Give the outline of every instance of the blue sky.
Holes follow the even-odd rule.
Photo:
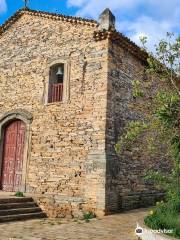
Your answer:
[[[116,17],[116,26],[118,30],[122,32],[129,37],[138,44],[139,42],[139,37],[143,35],[148,36],[149,40],[149,47],[151,48],[157,41],[165,36],[166,32],[173,32],[178,36],[180,33],[180,0],[29,0],[29,6],[31,9],[62,13],[62,14],[80,16],[89,18],[98,19],[99,14],[108,6],[112,11]],[[1,24],[16,11],[24,5],[23,0],[0,0],[0,24]]]

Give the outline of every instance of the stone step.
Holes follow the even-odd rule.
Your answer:
[[[42,212],[41,208],[37,207],[34,207],[30,208],[22,208],[12,209],[0,210],[0,216],[4,216],[13,215],[22,214],[31,213]]]
[[[0,204],[9,203],[20,203],[29,202],[33,202],[33,199],[30,197],[11,197],[9,198],[0,198]]]
[[[37,204],[34,202],[21,202],[17,203],[8,203],[0,204],[0,210],[13,209],[22,208],[26,208],[37,207]]]
[[[0,200],[0,223],[12,221],[23,220],[38,218],[45,218],[46,216],[46,214],[42,212],[41,208],[34,202],[33,198],[29,197],[17,197],[12,196],[8,197],[1,197]]]
[[[11,221],[26,220],[34,219],[45,218],[46,216],[46,214],[42,212],[38,212],[36,213],[20,214],[14,215],[0,216],[0,223],[8,222]]]

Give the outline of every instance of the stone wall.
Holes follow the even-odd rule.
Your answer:
[[[145,181],[144,177],[149,169],[153,168],[159,170],[169,171],[170,167],[170,163],[163,150],[154,156],[150,156],[145,148],[142,152],[143,138],[138,139],[131,149],[127,149],[117,155],[114,148],[119,138],[124,132],[124,128],[128,121],[137,120],[143,120],[147,110],[147,103],[151,104],[152,98],[158,89],[168,89],[169,86],[149,76],[144,76],[144,70],[145,66],[143,62],[131,54],[128,50],[121,47],[121,45],[114,41],[110,41],[109,46],[108,84],[108,95],[106,133],[107,170],[106,179],[106,208],[107,212],[118,211],[151,205],[164,196],[163,193],[159,193],[159,192],[150,181]],[[143,91],[146,93],[144,98],[136,100],[133,96],[133,92],[132,81],[135,80],[145,81]],[[133,103],[135,107],[132,108]]]
[[[0,36],[0,118],[7,112],[18,109],[22,109],[32,114],[33,120],[30,127],[26,181],[26,193],[33,195],[50,216],[66,216],[64,215],[76,216],[81,215],[83,211],[90,209],[100,214],[104,212],[105,206],[105,135],[106,113],[107,73],[107,65],[108,41],[95,42],[93,38],[93,33],[96,28],[96,24],[84,24],[69,22],[48,18],[23,14],[20,19],[13,24],[9,29]],[[49,67],[53,61],[68,61],[70,70],[70,78],[69,88],[70,96],[68,101],[56,103],[46,104]]]

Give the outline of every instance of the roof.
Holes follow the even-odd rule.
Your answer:
[[[1,35],[15,23],[19,18],[25,14],[28,15],[35,16],[39,16],[45,18],[56,20],[64,21],[76,24],[81,24],[94,27],[98,27],[98,25],[99,25],[97,21],[79,17],[69,16],[64,15],[55,13],[51,13],[42,11],[32,10],[26,7],[25,7],[16,12],[13,16],[8,19],[4,24],[0,26],[0,35]],[[94,32],[94,38],[97,42],[98,41],[109,38],[126,49],[138,58],[144,62],[146,62],[146,60],[148,56],[149,55],[145,52],[133,42],[128,38],[121,33],[113,29],[106,31],[108,30],[103,30],[103,31],[96,29],[98,30]]]
[[[108,30],[95,31],[94,33],[94,37],[96,41],[98,41],[109,38],[110,39],[114,42],[123,47],[126,49],[144,63],[146,64],[147,63],[148,53],[143,50],[127,37],[121,33],[113,29],[109,29],[111,30],[106,31]]]
[[[52,13],[41,11],[32,10],[26,7],[24,8],[23,8],[18,11],[11,17],[2,25],[0,27],[0,35],[4,32],[14,23],[23,15],[25,14],[27,15],[38,16],[55,20],[59,20],[78,24],[82,24],[90,26],[97,26],[97,21],[83,18],[70,16],[62,15],[63,14]]]

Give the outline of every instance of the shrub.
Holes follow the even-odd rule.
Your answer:
[[[95,218],[95,214],[94,214],[91,212],[86,212],[88,213],[84,213],[84,219],[87,223],[88,222],[92,219]]]
[[[16,197],[24,197],[24,196],[23,192],[17,191],[15,194]]]

